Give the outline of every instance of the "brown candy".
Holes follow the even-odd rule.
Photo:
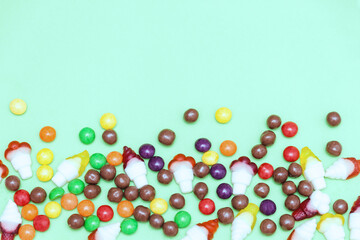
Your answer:
[[[185,121],[190,123],[195,122],[198,118],[199,114],[197,110],[191,108],[187,110],[184,114],[184,119]]]
[[[105,130],[102,135],[102,137],[104,141],[105,142],[110,145],[115,144],[117,141],[117,135],[115,131],[113,130]]]
[[[17,176],[11,175],[6,178],[5,183],[6,188],[10,191],[17,191],[20,187],[20,180]]]
[[[157,214],[152,214],[149,219],[150,225],[155,228],[158,229],[162,227],[164,223],[164,219],[161,215]]]
[[[275,230],[276,232],[277,227],[276,225],[272,220],[268,219],[264,219],[261,223],[260,225],[260,229],[262,233],[266,235],[270,235],[274,234]]]
[[[145,201],[151,201],[155,198],[156,192],[154,187],[150,185],[147,185],[143,186],[140,190],[140,198]]]
[[[163,130],[159,133],[158,138],[159,142],[165,145],[170,145],[174,142],[175,138],[175,134],[172,130],[168,129],[165,129]]]
[[[114,187],[109,189],[107,197],[110,202],[113,202],[118,203],[122,200],[123,196],[123,192],[122,189]]]
[[[249,201],[248,197],[246,195],[240,194],[241,195],[237,195],[233,197],[231,201],[232,205],[233,208],[239,211],[243,209],[248,206]]]
[[[269,146],[273,145],[276,139],[276,135],[273,131],[269,130],[265,131],[261,134],[260,140],[261,144],[265,146]]]
[[[288,231],[292,229],[293,229],[294,225],[295,225],[295,221],[294,217],[288,214],[285,214],[281,216],[279,220],[279,223],[282,229]]]
[[[225,224],[229,224],[233,222],[234,218],[234,214],[232,209],[228,207],[224,207],[224,208],[219,209],[217,213],[218,218],[221,223]]]
[[[89,169],[84,178],[85,182],[88,184],[98,184],[98,183],[100,180],[100,173],[97,171],[93,169]]]
[[[273,173],[273,177],[275,182],[279,183],[283,183],[287,180],[288,176],[288,171],[283,167],[279,167],[275,169]]]
[[[85,223],[84,219],[81,215],[77,214],[73,214],[68,218],[67,222],[69,227],[73,229],[77,229],[81,228],[84,224]]]
[[[303,180],[299,182],[298,187],[298,191],[301,195],[305,196],[309,196],[311,195],[313,191],[313,187],[310,182],[306,180]]]
[[[185,199],[181,194],[177,193],[176,193],[172,195],[171,196],[169,200],[170,205],[174,208],[177,209],[182,209],[185,205]]]
[[[258,184],[254,186],[254,190],[255,194],[262,198],[264,198],[269,194],[270,188],[266,183],[258,183]]]
[[[292,181],[285,181],[287,182],[283,183],[282,187],[282,191],[287,195],[291,195],[295,193],[297,190],[295,183]]]
[[[279,116],[275,115],[270,115],[272,116],[269,116],[267,120],[267,124],[270,129],[275,129],[279,127],[280,127],[281,123],[281,118]]]
[[[301,176],[302,172],[302,166],[297,163],[291,163],[288,168],[288,172],[290,177],[292,177],[296,178],[300,176]]]
[[[47,195],[46,191],[42,188],[41,187],[37,187],[33,189],[30,194],[30,200],[35,203],[40,203],[44,202],[47,196]]]
[[[339,199],[335,201],[333,205],[333,209],[335,213],[340,214],[344,214],[346,213],[348,209],[348,205],[346,201],[342,199]]]
[[[198,182],[195,186],[193,190],[194,193],[199,200],[205,199],[203,198],[207,195],[208,191],[208,185],[207,187],[206,183],[202,182]]]
[[[202,178],[208,175],[210,171],[209,166],[202,162],[197,162],[199,163],[196,163],[193,169],[194,175],[197,177]]]
[[[177,235],[178,233],[178,228],[177,224],[173,221],[168,221],[164,223],[162,227],[163,229],[163,231],[166,236],[170,236],[172,237]]]
[[[290,210],[293,211],[297,209],[298,207],[299,209],[300,204],[300,200],[298,196],[294,195],[290,195],[286,198],[285,203],[285,207]]]
[[[158,181],[163,184],[168,184],[172,181],[173,177],[173,176],[172,172],[166,169],[163,169],[158,172],[157,177]]]
[[[97,185],[87,185],[84,189],[84,196],[89,199],[93,199],[97,197],[101,192],[101,187]]]
[[[117,175],[114,181],[115,184],[118,188],[123,189],[127,188],[128,187],[130,183],[130,179],[126,174],[122,173],[118,175]]]
[[[261,159],[262,158],[267,154],[267,150],[265,146],[261,144],[257,144],[259,145],[256,145],[252,148],[251,152],[253,157],[257,159]]]
[[[339,114],[340,113],[334,112],[330,112],[329,114],[328,112],[327,119],[327,123],[328,121],[329,125],[334,126],[338,126],[341,122],[341,118]]]
[[[338,156],[340,155],[342,151],[342,147],[340,143],[337,141],[332,141],[328,142],[326,146],[326,150],[329,154],[334,156]]]
[[[107,164],[103,166],[100,170],[100,174],[103,179],[107,181],[110,181],[114,179],[116,175],[116,168],[114,166]]]
[[[127,187],[124,191],[124,197],[129,201],[134,201],[138,198],[139,194],[139,190],[134,186],[131,186]]]
[[[140,222],[147,222],[149,220],[150,216],[150,209],[144,206],[140,205],[135,208],[133,213],[135,220],[139,221]]]

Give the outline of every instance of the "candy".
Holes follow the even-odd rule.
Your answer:
[[[265,131],[261,134],[260,139],[261,144],[265,146],[269,146],[273,145],[276,139],[276,134],[272,131],[268,130],[266,131]]]
[[[324,171],[323,165],[322,163],[308,147],[304,147],[301,151],[300,160],[301,165],[305,179],[309,181],[313,186],[315,190],[320,190],[325,188],[326,187],[326,183],[324,179],[325,172]]]
[[[115,115],[111,113],[105,113],[105,115],[104,113],[100,119],[100,124],[102,128],[106,130],[111,129],[113,129],[116,125],[117,121]]]
[[[121,164],[123,160],[123,158],[122,154],[116,151],[112,151],[114,152],[110,152],[107,156],[107,158],[106,156],[107,161],[110,165],[117,166]]]
[[[40,131],[39,135],[41,140],[45,142],[51,142],[55,140],[56,136],[56,132],[54,128],[49,126],[45,126],[47,127],[43,127]]]
[[[31,162],[31,146],[26,142],[24,142],[20,143],[16,141],[11,141],[13,142],[10,142],[7,149],[6,149],[4,154],[6,159],[11,162],[11,163],[13,167],[20,175],[22,179],[28,179],[32,177]]]
[[[249,186],[254,175],[257,173],[258,169],[255,163],[251,162],[249,158],[245,156],[241,157],[237,160],[232,161],[230,165],[230,169],[232,173],[232,179],[231,179],[233,186],[233,194],[237,195],[240,194],[245,194],[247,187]]]
[[[123,191],[119,188],[114,187],[109,189],[107,197],[110,202],[113,202],[118,203],[122,200],[123,196]]]
[[[134,151],[130,148],[124,146],[123,159],[123,165],[125,173],[127,174],[130,179],[134,182],[135,186],[139,189],[144,186],[149,184],[148,183],[147,178],[146,179],[147,171],[146,166],[143,160],[140,156],[136,155]]]
[[[205,163],[205,164],[210,166],[216,164],[219,158],[219,155],[214,151],[208,151],[204,153],[202,157],[202,162]]]
[[[303,180],[299,182],[298,187],[298,189],[297,187],[299,193],[304,196],[310,196],[312,194],[313,190],[313,188],[310,182],[305,180]]]
[[[69,211],[75,209],[77,207],[78,203],[78,199],[75,194],[69,193],[68,193],[63,196],[62,195],[61,201],[61,205],[64,209]]]
[[[268,195],[270,191],[270,187],[265,183],[259,183],[254,186],[254,193],[258,196],[262,198],[264,198]]]
[[[322,216],[321,216],[320,220],[317,225],[317,230],[324,235],[327,240],[340,240],[345,238],[345,233],[343,225],[344,225],[345,220],[343,216],[338,214],[335,214],[327,213]]]
[[[195,240],[206,239],[210,240],[213,239],[214,235],[216,232],[219,226],[218,221],[218,219],[214,219],[209,221],[197,224],[190,228],[186,233],[186,236],[181,240]]]
[[[299,208],[300,204],[300,198],[298,196],[294,195],[290,195],[286,198],[285,203],[285,207],[291,211],[293,211]]]
[[[346,213],[348,209],[348,205],[346,201],[342,199],[339,199],[335,201],[333,205],[333,209],[335,213],[341,214],[345,214]]]
[[[71,181],[75,179],[80,176],[81,176],[89,162],[89,154],[86,150],[83,152],[68,158],[63,161],[58,167],[57,172],[53,178],[52,179],[53,182],[59,187],[63,187],[66,183]]]
[[[109,181],[113,180],[115,178],[116,174],[116,168],[112,165],[107,164],[103,166],[100,170],[100,175],[104,180]]]
[[[198,138],[200,139],[196,140],[195,145],[195,149],[200,152],[204,152],[202,153],[209,151],[211,147],[211,143],[208,139],[204,138]]]
[[[190,224],[191,220],[191,216],[188,212],[184,211],[179,211],[175,216],[174,220],[175,222],[179,228],[185,228]]]
[[[107,160],[105,156],[103,154],[99,153],[96,153],[92,154],[89,161],[90,161],[91,168],[92,167],[96,169],[100,169],[106,164]]]
[[[53,176],[53,169],[48,165],[41,165],[38,169],[36,173],[37,177],[40,181],[45,182],[50,181]]]
[[[300,153],[298,149],[295,147],[293,146],[289,146],[285,148],[283,152],[283,156],[285,160],[289,162],[293,162],[297,161],[300,155]]]
[[[283,167],[279,167],[275,169],[273,173],[273,177],[275,182],[283,184],[281,183],[283,183],[287,180],[288,176],[288,170],[287,170]]]
[[[234,218],[234,214],[232,209],[228,207],[224,207],[224,208],[219,209],[217,213],[218,218],[221,223],[226,224],[231,224],[233,222]]]
[[[53,189],[52,190],[49,195],[49,199],[52,201],[58,198],[61,198],[64,194],[65,193],[64,189],[60,187],[57,187]]]
[[[24,219],[28,221],[32,221],[38,214],[38,209],[35,205],[31,204],[28,204],[24,206],[21,211],[21,215]]]
[[[169,184],[173,179],[173,173],[170,171],[166,169],[163,169],[159,171],[157,175],[157,180],[162,184]]]
[[[93,169],[90,169],[85,175],[84,179],[87,184],[95,185],[99,182],[101,177],[99,172]]]
[[[163,233],[167,236],[172,237],[176,236],[178,232],[178,228],[177,224],[173,221],[168,221],[164,223],[162,227],[163,229]]]
[[[68,189],[70,193],[72,193],[76,195],[82,193],[84,191],[85,185],[83,181],[79,179],[73,179],[75,180],[71,180],[68,185]]]
[[[89,200],[83,200],[78,204],[77,209],[79,214],[84,217],[87,217],[93,214],[95,210],[95,207],[93,202]]]
[[[151,157],[148,163],[148,167],[153,171],[159,171],[163,168],[165,164],[163,158],[162,158],[158,156],[154,156],[152,157]]]
[[[97,197],[101,192],[101,187],[97,185],[87,185],[84,189],[84,196],[89,199],[93,199]]]
[[[33,225],[36,231],[43,232],[47,231],[49,229],[50,225],[50,221],[48,217],[44,215],[37,215],[33,221]]]
[[[253,157],[257,159],[262,159],[267,153],[267,149],[264,145],[260,144],[259,144],[257,145],[256,145],[252,148],[251,152]]]
[[[92,129],[88,127],[86,127],[82,129],[81,130],[79,133],[79,137],[80,141],[84,144],[88,144],[87,145],[92,143],[95,139],[95,131]]]
[[[117,141],[117,133],[113,130],[105,130],[102,135],[102,138],[104,142],[110,145],[112,145],[116,143]]]
[[[267,163],[264,163],[260,165],[258,170],[258,174],[261,179],[270,179],[268,178],[272,177],[273,173],[273,167],[272,165]]]
[[[9,171],[7,167],[6,168],[6,164],[5,166],[1,160],[0,161],[0,184],[2,180],[3,179],[8,175]]]
[[[191,123],[195,122],[198,118],[199,114],[197,110],[192,108],[188,109],[184,114],[184,120],[187,122]]]
[[[166,201],[164,199],[160,198],[154,198],[150,203],[150,208],[153,213],[161,215],[165,213],[167,211],[168,205]]]
[[[193,169],[193,172],[195,176],[199,178],[203,178],[208,175],[210,171],[209,166],[202,162],[197,162],[199,163],[196,163]]]
[[[47,195],[46,191],[42,188],[41,187],[37,187],[33,189],[30,194],[30,200],[35,203],[40,203],[44,202],[47,196]]]
[[[158,135],[158,141],[163,144],[168,146],[172,144],[174,141],[176,136],[174,132],[172,130],[168,129],[163,129]]]
[[[156,192],[154,187],[150,185],[147,185],[143,186],[140,190],[140,198],[145,201],[151,201],[155,198]]]
[[[142,158],[147,159],[149,159],[154,156],[155,152],[155,149],[153,145],[149,144],[144,144],[140,146],[139,150],[139,154]]]
[[[275,115],[270,115],[267,119],[267,124],[270,129],[275,129],[279,127],[280,127],[281,123],[281,118],[279,116]]]
[[[317,190],[312,193],[309,198],[304,201],[300,204],[300,207],[293,212],[292,215],[295,219],[297,221],[304,220],[302,219],[310,218],[318,214],[322,215],[328,212],[329,210],[330,198],[327,194]]]
[[[337,141],[329,141],[326,146],[326,150],[329,154],[334,156],[338,156],[340,155],[342,151],[342,147],[340,143]]]
[[[175,209],[182,209],[185,205],[185,199],[181,194],[177,193],[171,195],[169,200],[170,206],[174,208]]]
[[[88,238],[90,240],[116,240],[118,236],[120,233],[120,223],[113,223],[99,228],[91,233]]]
[[[216,164],[212,165],[212,166],[210,170],[210,174],[213,178],[218,180],[223,179],[226,175],[227,172],[225,167],[223,166],[225,165],[219,164]]]
[[[288,181],[284,183],[283,183],[282,187],[282,191],[287,195],[290,195],[295,193],[297,189],[295,183],[292,181]]]
[[[144,206],[140,205],[136,207],[133,214],[135,219],[136,220],[140,222],[147,222],[149,220],[150,216],[150,209]]]
[[[18,209],[16,204],[11,200],[8,200],[8,202],[4,209],[3,213],[0,217],[0,228],[2,235],[2,240],[10,239],[14,239],[15,235],[18,234],[18,231],[22,222],[21,216]]]
[[[302,174],[302,169],[301,165],[300,165],[297,163],[291,163],[288,168],[288,172],[290,177],[292,177],[296,178],[301,176]]]
[[[104,222],[108,222],[109,221],[113,218],[114,214],[113,209],[108,205],[103,205],[99,207],[97,211],[97,215],[100,220],[100,221]]]
[[[236,145],[233,141],[229,140],[225,140],[227,141],[223,141],[220,146],[220,152],[225,156],[231,156],[235,154],[237,150],[237,146]]]
[[[193,190],[194,193],[199,200],[205,199],[203,198],[207,195],[208,191],[208,188],[206,184],[207,183],[202,182],[198,182],[195,186]]]
[[[115,184],[118,188],[123,189],[127,188],[128,187],[130,183],[130,179],[126,174],[122,173],[118,175],[117,175],[114,181]]]
[[[316,219],[311,219],[313,220],[309,220],[303,223],[294,229],[288,238],[288,240],[312,240],[314,236],[316,228]]]
[[[260,225],[260,231],[265,235],[269,236],[275,233],[275,232],[277,228],[276,224],[270,219],[266,219],[262,221]]]
[[[124,200],[119,203],[117,207],[117,211],[120,216],[124,218],[128,218],[129,217],[133,214],[134,210],[134,206],[133,205],[130,201]]]
[[[15,99],[10,102],[9,107],[11,112],[16,115],[21,115],[25,113],[27,109],[27,105],[25,101],[21,99]]]
[[[16,191],[14,195],[14,201],[16,204],[16,205],[20,206],[24,206],[30,202],[30,194],[25,190],[21,190],[23,189]]]
[[[96,230],[100,225],[100,221],[98,217],[94,215],[90,215],[92,216],[87,217],[85,221],[84,226],[85,230],[91,232]]]
[[[339,114],[340,113],[335,112],[332,112],[328,113],[326,118],[329,125],[333,127],[336,126],[338,126],[341,122],[341,118]]]
[[[195,159],[189,156],[187,157],[186,158],[184,154],[178,154],[168,163],[168,168],[174,175],[176,183],[180,185],[180,189],[182,193],[187,193],[192,192],[193,188],[192,185],[192,181],[194,176],[193,173],[193,168],[195,165]]]
[[[6,178],[5,183],[6,188],[10,191],[17,191],[19,189],[20,185],[20,180],[17,176],[11,175]]]
[[[46,204],[44,209],[46,216],[48,216],[50,218],[56,218],[60,216],[61,212],[61,205],[58,203],[53,201]]]
[[[360,161],[355,159],[356,158],[341,158],[336,161],[327,169],[325,173],[325,177],[331,178],[334,179],[338,179],[345,180],[350,179],[359,175],[360,171]]]
[[[152,227],[158,229],[162,227],[164,223],[164,219],[161,215],[157,214],[152,214],[149,219],[149,222]]]
[[[208,198],[206,198],[202,199],[199,203],[199,205],[198,207],[201,213],[205,214],[203,215],[208,215],[212,214],[215,210],[215,204],[212,200]]]
[[[256,222],[256,216],[259,210],[258,206],[252,203],[249,203],[247,207],[241,210],[235,217],[231,227],[232,237],[233,240],[242,240],[244,239],[250,234],[254,227]]]
[[[295,220],[292,216],[288,214],[285,214],[281,216],[279,220],[279,223],[282,229],[288,231],[292,229],[293,229],[293,228],[295,224]]]
[[[84,225],[85,221],[84,219],[81,215],[77,214],[72,214],[68,219],[67,221],[68,225],[71,229],[78,229],[80,228]]]
[[[267,200],[263,200],[260,204],[260,212],[263,213],[263,214],[268,216],[274,214],[276,211],[276,205],[272,200],[266,199]]]
[[[237,195],[232,198],[231,203],[233,208],[239,211],[247,207],[249,203],[249,200],[247,196],[242,194],[238,195]]]
[[[54,157],[53,153],[50,149],[46,148],[43,148],[38,152],[36,157],[39,164],[43,165],[47,165],[51,163],[52,162]]]
[[[216,192],[217,192],[218,197],[222,199],[227,199],[231,197],[233,192],[232,188],[229,184],[225,183],[221,183],[217,188]]]
[[[136,220],[131,218],[127,218],[122,221],[121,224],[120,229],[121,227],[121,232],[127,235],[130,235],[135,233],[138,227],[138,224]]]
[[[130,186],[125,189],[124,194],[125,198],[129,201],[134,201],[138,198],[139,194],[139,190],[134,186]]]
[[[350,240],[356,240],[360,239],[360,199],[360,195],[354,203],[350,211],[348,222],[348,224],[350,231]]]
[[[215,113],[215,118],[217,122],[224,124],[230,121],[232,116],[232,114],[231,110],[225,107],[222,107],[218,109]]]
[[[296,123],[289,121],[290,122],[285,122],[282,126],[281,128],[282,132],[285,137],[293,137],[297,134],[298,130],[298,127]]]
[[[26,225],[22,225],[19,229],[19,236],[21,240],[30,240],[34,239],[34,238],[36,234],[35,229],[32,225],[28,224],[24,224]]]

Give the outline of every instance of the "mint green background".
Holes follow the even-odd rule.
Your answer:
[[[198,137],[208,137],[217,151],[222,140],[231,139],[237,143],[238,151],[234,157],[220,156],[219,162],[228,166],[232,160],[242,155],[250,155],[250,148],[259,142],[259,136],[266,128],[265,122],[268,115],[276,113],[285,121],[293,120],[299,124],[299,133],[295,138],[285,139],[278,129],[276,144],[268,148],[268,155],[255,163],[269,162],[275,167],[289,165],[282,157],[282,151],[287,145],[309,146],[327,167],[338,158],[329,156],[324,149],[328,140],[339,140],[343,145],[343,156],[359,156],[358,142],[359,124],[360,35],[360,10],[355,0],[306,0],[302,1],[274,0],[226,1],[28,1],[0,0],[0,144],[2,153],[11,140],[27,141],[33,146],[33,172],[39,167],[35,157],[40,149],[47,147],[53,150],[55,158],[51,165],[55,170],[62,160],[86,149],[91,153],[100,152],[105,154],[114,150],[120,151],[125,144],[137,150],[142,143],[149,142],[155,145],[157,154],[169,162],[174,155],[181,152],[200,161],[202,156],[192,146]],[[51,221],[50,231],[38,233],[36,239],[84,239],[88,234],[85,230],[73,231],[68,228],[66,220],[73,212],[63,211],[60,218]],[[345,182],[327,180],[328,188],[324,191],[331,195],[332,203],[339,198],[345,198],[351,206],[358,194],[358,178]],[[100,116],[106,112],[113,112],[117,118],[118,143],[113,146],[106,146],[101,139],[102,130],[99,124]],[[280,186],[271,179],[264,181],[272,187],[269,197],[277,202],[278,211],[270,218],[277,222],[282,213],[289,213],[283,205],[285,198]],[[197,209],[198,201],[193,194],[187,194],[185,210],[192,213],[192,225],[215,218],[217,213],[205,217]],[[120,235],[119,239],[143,239],[147,237],[166,239],[161,230],[152,229],[148,223],[139,223],[138,231],[132,236]],[[158,197],[168,199],[171,193],[180,192],[175,182],[168,186],[160,186],[156,180],[156,173],[150,171],[147,178],[156,188]],[[217,209],[230,205],[230,200],[220,200],[215,193],[216,185],[230,181],[229,173],[223,181],[215,181],[208,175],[205,180],[211,188],[209,196],[215,200]],[[178,136],[171,147],[161,146],[157,141],[157,133],[164,128],[172,128]],[[259,230],[260,222],[266,217],[260,213],[254,231],[247,239],[284,239],[290,234],[280,229],[271,237],[264,237]],[[10,113],[8,105],[13,98],[22,98],[28,103],[28,110],[24,116],[16,116]],[[78,132],[85,126],[92,127],[98,136],[91,146],[84,146],[78,139]],[[215,109],[227,105],[233,112],[233,119],[226,125],[218,124],[214,118]],[[57,139],[51,143],[43,143],[38,136],[39,130],[48,124],[57,129]],[[331,128],[325,122],[326,113],[333,110],[340,111],[343,121],[339,127]],[[198,108],[201,118],[194,124],[186,124],[181,115],[189,107]],[[39,185],[49,190],[55,186],[50,182],[42,185],[35,176],[30,180],[22,182],[22,188],[29,190]],[[94,201],[96,205],[109,204],[106,198],[107,190],[114,184],[102,182],[103,194]],[[214,239],[230,239],[230,226],[220,225]],[[0,210],[13,194],[7,191],[2,183],[0,187]],[[251,202],[259,204],[262,200],[253,194],[252,188],[260,179],[256,176],[247,192]],[[170,208],[164,215],[166,220],[172,220],[177,212]],[[181,239],[187,229],[182,229],[174,239]],[[44,204],[40,204],[38,209],[42,215]],[[116,213],[113,221],[122,221]],[[137,200],[134,204],[150,205]],[[324,239],[320,233],[313,239]],[[6,162],[13,174],[13,168]]]

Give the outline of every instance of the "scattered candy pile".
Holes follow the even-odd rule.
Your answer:
[[[216,219],[196,224],[187,230],[184,240],[212,239],[219,226],[219,222],[223,224],[231,224],[232,240],[244,240],[254,229],[258,212],[270,217],[275,213],[277,208],[275,202],[266,198],[271,188],[264,182],[257,183],[253,190],[257,196],[264,199],[259,206],[249,202],[246,193],[253,178],[257,173],[262,180],[273,178],[275,182],[282,185],[282,190],[287,196],[283,204],[293,213],[282,215],[278,221],[281,228],[287,231],[291,230],[288,240],[305,240],[312,239],[316,229],[329,240],[339,240],[345,237],[343,215],[348,211],[348,204],[340,198],[333,205],[334,214],[330,214],[330,197],[320,190],[326,188],[325,177],[344,180],[357,176],[360,172],[360,161],[353,158],[339,158],[325,171],[322,162],[307,146],[300,151],[294,146],[287,146],[283,152],[284,159],[292,164],[287,168],[281,167],[274,169],[270,163],[264,163],[259,166],[244,155],[231,162],[228,170],[223,164],[217,163],[220,155],[211,149],[211,142],[205,138],[199,138],[195,143],[195,149],[203,154],[201,162],[196,162],[194,158],[180,153],[173,157],[165,170],[165,161],[159,156],[155,156],[155,147],[150,144],[143,144],[139,149],[138,154],[132,149],[125,146],[122,153],[115,151],[109,153],[106,157],[100,153],[94,153],[90,156],[86,150],[62,161],[55,174],[50,165],[54,157],[53,152],[47,148],[42,149],[36,154],[37,161],[41,164],[36,173],[39,180],[45,182],[52,180],[56,187],[48,194],[42,187],[36,187],[30,192],[20,188],[21,180],[15,175],[8,176],[9,171],[6,165],[0,160],[0,181],[5,178],[5,185],[8,190],[14,192],[14,200],[9,200],[0,218],[1,239],[12,239],[18,234],[20,239],[32,240],[37,232],[47,231],[50,226],[50,220],[60,216],[62,209],[69,211],[78,211],[69,217],[67,223],[71,229],[85,228],[90,233],[88,240],[116,239],[120,232],[127,234],[134,234],[138,227],[138,222],[149,222],[152,227],[157,229],[162,228],[165,236],[177,236],[179,229],[188,227],[191,223],[191,214],[182,210],[186,201],[183,195],[193,192],[199,200],[198,210],[205,215],[212,214],[216,209],[214,200],[206,198],[209,188],[205,182],[199,182],[193,187],[193,177],[203,178],[209,174],[216,180],[224,179],[229,169],[231,172],[231,183],[222,183],[217,186],[216,193],[220,199],[228,199],[233,196],[231,206],[218,209]],[[279,116],[271,115],[267,120],[267,125],[271,130],[264,131],[260,137],[260,144],[255,145],[251,150],[252,157],[259,160],[267,154],[267,148],[275,143],[276,135],[272,130],[280,127],[284,137],[294,137],[298,131],[298,125],[293,122],[282,123]],[[5,151],[5,157],[24,181],[32,177],[31,162],[31,147],[29,143],[12,141]],[[156,197],[156,189],[148,183],[147,174],[148,169],[158,172],[157,179],[161,184],[169,184],[174,178],[182,194],[178,193],[172,194],[169,199],[170,207],[179,210],[172,221],[165,221],[162,215],[168,210],[168,202],[164,199]],[[102,135],[103,141],[110,145],[117,143],[117,133],[113,130],[117,122],[114,114],[106,113],[100,118],[100,125],[105,130]],[[360,239],[360,196],[355,202],[349,214],[350,239]],[[107,201],[119,204],[115,210],[110,205],[102,205],[96,208],[91,200],[100,195],[102,190],[98,184],[101,179],[114,182],[114,186],[107,191]],[[95,130],[85,126],[79,133],[79,138],[82,143],[88,145],[95,141]],[[225,156],[233,156],[238,149],[234,141],[226,140],[220,144],[220,153]],[[278,225],[268,217],[260,223],[260,231],[265,235],[273,235]],[[175,141],[176,135],[171,129],[163,129],[158,136],[159,143],[170,145]],[[56,137],[56,132],[54,128],[47,126],[42,128],[39,135],[43,142],[53,142]],[[10,104],[10,111],[17,115],[25,114],[27,106],[23,100],[15,99]],[[232,114],[228,108],[219,108],[215,114],[215,119],[220,123],[225,124],[231,120]],[[326,151],[331,155],[340,156],[342,148],[340,142],[332,141],[326,145]],[[199,117],[198,110],[190,109],[184,113],[185,122],[194,123]],[[341,121],[340,115],[334,111],[327,115],[327,120],[330,126],[338,126]],[[121,222],[100,226],[100,222],[109,222],[114,216],[114,211],[125,220]],[[45,215],[40,215],[36,205],[45,201],[47,197],[51,200],[44,207]],[[142,205],[134,206],[132,202],[140,197],[144,202],[150,202],[150,208]],[[294,229],[295,222],[314,217],[316,215],[322,215],[318,224],[315,219],[306,220]],[[299,178],[302,174],[305,179],[299,182],[298,186],[287,178]],[[117,174],[117,166],[122,165],[125,173]],[[84,180],[80,179],[89,163],[92,168],[85,173]],[[22,219],[33,221],[33,225],[28,224],[22,225]],[[308,197],[302,203],[296,193]],[[78,201],[78,194],[84,194],[86,200]],[[67,184],[68,194],[63,188]],[[147,167],[144,159],[148,159]],[[295,162],[300,158],[300,164]],[[235,215],[233,209],[239,212]]]

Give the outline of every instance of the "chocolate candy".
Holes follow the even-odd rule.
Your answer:
[[[263,234],[267,235],[271,235],[276,231],[277,227],[276,225],[272,220],[268,219],[264,219],[261,223],[260,226],[260,230]]]
[[[128,187],[130,183],[130,179],[126,174],[122,173],[118,175],[117,175],[114,181],[115,184],[118,188],[123,189],[127,188]]]
[[[240,194],[241,195],[237,195],[233,197],[231,203],[232,203],[232,207],[237,210],[239,211],[243,209],[248,206],[249,201],[248,197],[246,195]]]
[[[232,209],[228,207],[224,207],[224,208],[219,209],[217,213],[218,218],[221,223],[226,224],[231,224],[233,222],[234,218],[234,214]]]
[[[77,229],[81,228],[84,224],[84,219],[81,215],[77,214],[73,214],[68,218],[67,222],[69,227],[73,229]]]
[[[103,179],[107,181],[110,181],[114,179],[116,175],[116,168],[114,166],[107,164],[103,166],[100,170],[100,174]]]
[[[344,214],[346,213],[348,209],[348,205],[346,201],[342,199],[339,199],[335,201],[333,205],[333,209],[335,213],[340,214]]]
[[[283,183],[282,187],[282,191],[287,195],[291,195],[295,193],[297,189],[295,183],[292,181],[288,181],[284,183]]]
[[[285,207],[290,210],[293,211],[297,209],[298,207],[299,209],[300,204],[300,200],[298,196],[294,195],[290,195],[286,198],[285,203]]]
[[[150,216],[150,209],[144,206],[140,205],[134,209],[133,215],[135,219],[136,220],[140,222],[147,222],[149,220]]]
[[[169,200],[170,205],[174,208],[177,209],[182,209],[184,207],[185,203],[185,199],[181,194],[177,193],[176,193],[172,195],[171,196]]]
[[[37,187],[33,189],[30,194],[30,200],[35,203],[40,203],[44,202],[47,196],[47,195],[46,191],[42,188],[41,187]]]
[[[118,203],[122,200],[123,196],[123,192],[122,189],[114,187],[109,189],[107,197],[110,202],[113,202]]]
[[[257,159],[261,159],[262,158],[267,154],[267,150],[265,146],[261,144],[257,144],[259,145],[256,145],[252,148],[251,152],[253,157]]]
[[[199,114],[197,110],[191,108],[187,110],[184,114],[184,119],[185,121],[190,123],[195,122],[198,118]]]
[[[127,187],[124,191],[124,197],[129,201],[133,201],[137,199],[139,195],[139,190],[134,186],[131,186]]]
[[[173,221],[168,221],[164,223],[162,227],[163,229],[164,234],[167,236],[176,236],[178,232],[178,228],[177,224]]]
[[[162,227],[164,223],[164,219],[161,215],[157,214],[152,214],[149,219],[150,225],[155,228],[158,229]]]
[[[89,169],[84,178],[85,182],[88,184],[98,184],[98,183],[100,180],[100,173],[97,171],[93,169]]]
[[[279,223],[282,229],[288,231],[292,229],[293,229],[294,225],[295,225],[295,221],[294,217],[288,214],[285,214],[281,216],[279,220]]]
[[[276,136],[274,132],[270,130],[266,130],[268,131],[264,131],[261,135],[260,140],[261,144],[265,146],[269,146],[273,145],[276,139]]]
[[[273,173],[273,177],[275,182],[279,183],[283,183],[287,180],[288,176],[288,171],[283,167],[279,167],[275,169]]]
[[[198,182],[195,186],[193,190],[194,193],[199,200],[205,199],[203,198],[207,195],[208,191],[208,188],[206,184],[207,183],[202,182]]]
[[[158,172],[157,177],[158,181],[163,184],[168,184],[172,181],[173,177],[172,171],[171,173],[170,171],[166,169],[163,169]]]
[[[6,188],[10,191],[17,191],[19,189],[20,185],[20,180],[17,176],[11,175],[6,178],[5,183]]]
[[[270,115],[272,116],[269,116],[267,120],[267,124],[270,129],[275,129],[279,127],[280,127],[281,123],[281,118],[279,116],[275,115]]]
[[[299,182],[298,187],[298,191],[301,195],[305,196],[309,196],[311,195],[313,191],[313,187],[310,182],[306,180],[303,180]]]
[[[265,198],[268,194],[270,190],[269,186],[265,183],[258,183],[258,184],[254,186],[254,190],[255,194],[262,198]]]
[[[165,145],[170,145],[174,142],[175,138],[175,134],[172,130],[168,129],[165,129],[163,130],[159,133],[158,138],[159,142]]]
[[[110,145],[112,145],[117,142],[117,135],[115,131],[113,130],[105,130],[102,135],[102,137],[104,141],[105,142]]]
[[[84,196],[89,199],[93,199],[97,197],[101,192],[101,187],[97,185],[87,185],[84,189]]]
[[[339,114],[340,113],[335,112],[331,112],[329,113],[328,113],[327,117],[327,121],[330,126],[338,126],[341,122],[341,118]]]
[[[208,175],[210,171],[209,166],[202,162],[197,162],[199,163],[196,163],[193,169],[194,174],[196,177],[203,178]]]
[[[143,186],[140,190],[140,198],[145,201],[151,201],[155,198],[156,192],[154,187],[150,185],[147,185]]]
[[[342,151],[342,147],[340,143],[337,141],[332,141],[328,142],[326,146],[326,150],[329,154],[334,156],[338,156],[340,155]]]
[[[292,177],[296,178],[300,176],[301,176],[302,172],[302,166],[297,163],[291,163],[288,168],[288,172],[290,177]]]

